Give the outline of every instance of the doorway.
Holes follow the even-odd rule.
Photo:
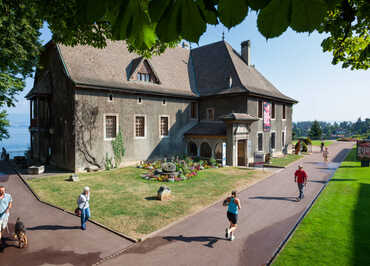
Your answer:
[[[238,154],[237,152],[238,160],[238,166],[246,166],[246,140],[238,140]]]

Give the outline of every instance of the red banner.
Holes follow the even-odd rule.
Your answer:
[[[263,127],[265,132],[268,131],[270,131],[271,127],[271,103],[267,102],[263,102],[264,110],[263,122],[264,121]]]

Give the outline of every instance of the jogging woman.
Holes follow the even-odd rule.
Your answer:
[[[226,228],[226,232],[225,237],[231,241],[235,239],[235,233],[234,233],[237,227],[238,213],[238,212],[241,208],[240,200],[237,197],[237,193],[236,191],[232,191],[232,195],[226,199],[224,200],[223,204],[224,206],[228,205],[227,217],[230,223],[230,227]]]

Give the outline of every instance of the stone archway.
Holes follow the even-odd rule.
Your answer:
[[[197,156],[198,154],[197,150],[197,146],[194,142],[190,141],[188,144],[187,150],[187,154],[190,156]]]
[[[201,157],[210,158],[212,157],[212,150],[210,146],[207,142],[203,142],[200,147],[200,155]]]

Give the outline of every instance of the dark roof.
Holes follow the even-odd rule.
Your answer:
[[[29,91],[25,97],[26,99],[30,99],[34,96],[46,96],[51,95],[51,91],[52,91],[51,87],[52,85],[51,80],[50,73],[51,72],[47,71],[39,78],[38,78],[37,82],[34,83],[34,87]]]
[[[217,122],[200,122],[184,134],[186,136],[192,135],[199,136],[226,136],[226,124],[222,122],[223,123]]]
[[[263,96],[276,98],[290,102],[296,103],[297,101],[283,94],[273,85],[253,66],[248,66],[238,53],[227,43],[224,41],[214,43],[191,50],[191,54],[196,75],[197,87],[201,96],[206,96],[218,94],[222,94],[247,92]],[[232,77],[232,87],[229,89],[229,78]],[[237,87],[236,91],[233,87]]]
[[[124,41],[108,41],[107,45],[104,49],[100,49],[89,46],[79,45],[73,47],[57,44],[58,49],[65,66],[67,72],[72,80],[77,84],[90,85],[97,86],[129,89],[135,91],[136,89],[143,90],[147,92],[160,92],[177,95],[198,96],[195,87],[195,81],[192,75],[193,71],[188,71],[190,67],[188,63],[190,54],[189,50],[184,48],[178,47],[167,50],[159,56],[154,56],[148,61],[160,80],[160,84],[138,81],[128,80],[133,71],[142,60],[137,54],[129,52]]]
[[[259,120],[258,118],[248,114],[244,113],[230,113],[219,117],[219,119],[223,120],[234,121],[255,121]]]

